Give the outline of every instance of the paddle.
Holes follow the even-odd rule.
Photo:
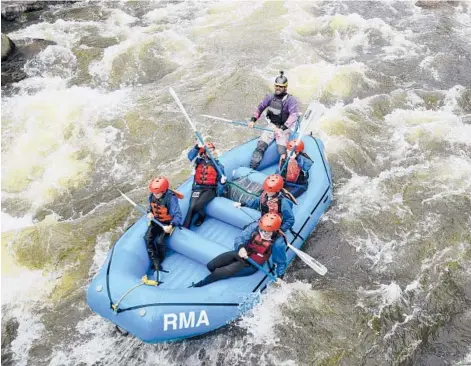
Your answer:
[[[271,279],[275,282],[277,281],[277,277],[276,277],[264,269],[264,268],[254,261],[249,257],[245,258],[247,261],[258,269],[263,272]]]
[[[316,260],[310,256],[306,253],[295,247],[292,244],[288,243],[286,235],[280,230],[279,229],[279,233],[284,237],[286,245],[306,264],[320,275],[323,276],[327,273],[327,268]]]
[[[186,118],[196,135],[201,144],[203,145],[207,154],[211,160],[215,167],[221,177],[222,178],[226,179],[225,175],[223,173],[218,165],[207,147],[204,143],[203,139],[199,131],[197,131],[196,127],[191,120],[184,108],[182,104],[172,87],[169,87],[169,91],[172,96]]]
[[[248,123],[247,122],[237,121],[227,119],[213,116],[209,115],[201,115],[201,116],[212,119],[220,121],[229,122],[235,125],[238,125],[247,127],[248,125]],[[266,131],[273,132],[273,130],[268,128],[257,126],[252,127],[255,129]]]
[[[145,208],[131,200],[130,198],[118,189],[118,190],[123,197],[129,202],[139,211],[147,217],[147,212],[145,209]],[[158,221],[154,218],[152,218],[151,221],[152,221],[161,227],[164,228],[165,225]],[[173,233],[173,229],[174,229],[173,227],[172,231]]]
[[[289,161],[291,157],[294,153],[307,127],[310,123],[311,119],[314,121],[318,120],[325,112],[326,108],[321,104],[316,102],[312,102],[305,114],[303,118],[305,124],[302,124],[300,132],[295,144],[286,157],[283,165],[281,169],[279,174],[281,175],[287,167]]]

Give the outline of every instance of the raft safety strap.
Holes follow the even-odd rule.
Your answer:
[[[238,306],[242,305],[238,303],[149,303],[151,304],[146,304],[138,305],[123,309],[117,309],[116,313],[119,313],[130,310],[134,310],[146,307],[163,306]]]
[[[315,141],[319,151],[324,167],[329,182],[329,186],[333,185],[332,184],[330,177],[328,173],[328,172],[325,161],[324,160],[324,155],[323,155],[321,150],[317,141],[317,138],[315,138],[312,136],[311,136],[314,140]]]
[[[115,247],[116,244],[114,244],[111,251],[110,257],[107,268],[106,277],[106,282],[107,292],[110,303],[110,307],[112,307],[113,303],[111,296],[110,288],[109,283],[109,275],[112,259]]]
[[[121,297],[116,304],[111,304],[111,309],[117,313],[124,311],[119,309],[119,305],[122,300],[131,292],[142,285],[156,286],[160,285],[158,281],[148,279],[147,275],[144,275],[141,280],[141,282],[137,284],[124,293]]]
[[[254,197],[258,197],[259,196],[255,194],[244,189],[244,188],[237,184],[233,182],[229,181],[230,182],[226,182],[230,185],[234,186],[238,189],[242,191],[246,194],[250,195]]]
[[[295,232],[294,230],[290,229],[289,230],[293,235],[294,236],[293,241],[297,238],[299,237],[300,238],[304,241],[307,239],[303,238],[300,234],[299,236],[299,232]]]

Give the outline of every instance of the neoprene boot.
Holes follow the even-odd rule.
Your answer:
[[[264,153],[268,147],[268,144],[262,141],[258,141],[257,146],[253,153],[250,164],[250,168],[255,169],[259,166],[261,161],[263,158]]]
[[[156,269],[156,271],[161,269],[161,263],[159,259],[154,257],[153,259],[152,257],[152,266],[155,271]]]
[[[199,215],[198,213],[198,217],[197,220],[196,220],[194,225],[198,227],[201,226],[205,219],[205,216],[203,215]]]

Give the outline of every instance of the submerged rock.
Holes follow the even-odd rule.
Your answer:
[[[7,36],[3,34],[1,34],[1,61],[2,61],[6,60],[9,55],[14,52],[15,48],[15,43]]]
[[[3,61],[3,34],[2,36],[2,53],[1,76],[1,84],[2,86],[7,84],[17,82],[23,79],[27,76],[24,70],[25,63],[47,47],[47,46],[56,44],[54,42],[41,39],[33,39],[31,43],[26,43],[26,41],[18,41],[7,60]]]

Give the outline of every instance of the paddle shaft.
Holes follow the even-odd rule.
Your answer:
[[[277,281],[277,278],[267,271],[261,266],[249,257],[247,257],[246,260],[251,264],[261,271],[263,272],[275,282]]]
[[[208,155],[215,167],[221,177],[225,176],[224,175],[219,166],[216,162],[214,158],[207,147],[204,143],[204,141],[199,131],[197,131],[196,127],[191,120],[183,106],[177,95],[173,89],[173,88],[169,87],[169,91],[172,96],[184,115],[195,133],[195,134],[200,142],[204,147],[207,155]]]
[[[296,140],[296,145],[294,146],[290,152],[289,156],[287,156],[285,161],[281,169],[280,170],[280,175],[282,174],[287,167],[287,165],[299,142],[304,134],[305,129],[306,129],[311,116],[312,110],[308,110],[305,115],[306,122],[305,123],[302,130],[300,131],[299,136]],[[319,119],[325,112],[325,108],[322,104],[318,103],[317,104],[317,110],[314,110],[314,117],[313,121],[315,121]],[[322,110],[319,110],[318,106],[322,106]],[[298,119],[300,118],[299,116]]]
[[[248,123],[247,122],[231,120],[223,118],[207,115],[203,115],[201,116],[205,117],[220,121],[232,123],[232,124],[237,125],[248,127]],[[252,127],[255,129],[256,129],[264,131],[273,132],[273,130],[265,127],[255,126]]]
[[[129,202],[139,211],[145,215],[146,215],[147,218],[147,211],[140,205],[131,200],[129,197],[119,190],[118,190],[123,197]],[[152,221],[156,224],[163,228],[164,228],[165,225],[158,221],[153,217],[151,220]]]

